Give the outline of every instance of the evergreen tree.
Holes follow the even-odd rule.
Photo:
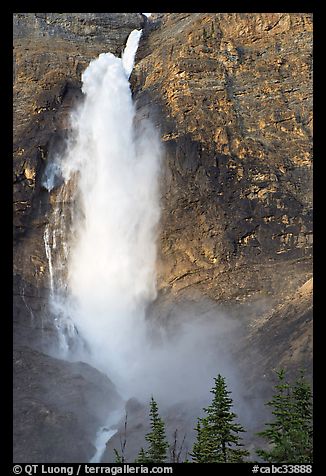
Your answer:
[[[147,458],[146,453],[144,449],[145,448],[141,448],[141,449],[135,461],[135,463],[145,463],[145,464],[149,462]]]
[[[269,445],[268,449],[258,449],[256,452],[264,461],[274,463],[308,463],[312,462],[312,394],[309,386],[305,380],[303,373],[292,386],[286,381],[285,372],[282,368],[277,374],[279,381],[275,387],[276,393],[267,405],[273,408],[274,420],[266,424],[267,429],[257,434],[266,439]]]
[[[212,441],[209,436],[208,426],[204,422],[203,424],[203,419],[198,419],[197,425],[195,429],[197,434],[196,441],[194,444],[193,449],[191,454],[193,461],[198,463],[202,463],[210,461],[210,456],[213,454]]]
[[[313,414],[313,406],[312,404],[313,400],[311,388],[305,378],[302,370],[299,377],[296,381],[293,386],[292,392],[295,410],[297,415],[298,431],[296,444],[297,454],[300,455],[300,462],[313,462],[313,426],[312,422]]]
[[[159,415],[158,410],[158,406],[153,397],[152,396],[150,404],[150,409],[151,431],[144,437],[149,444],[147,451],[142,448],[137,458],[136,463],[164,463],[166,459],[167,450],[169,446],[166,440],[164,423]]]
[[[204,409],[206,417],[198,419],[198,423],[196,429],[197,435],[197,439],[193,447],[192,457],[194,462],[216,463],[243,462],[243,458],[249,454],[247,451],[241,448],[242,444],[240,442],[241,438],[238,433],[244,432],[243,426],[234,422],[237,416],[231,409],[233,402],[229,396],[231,392],[227,390],[225,380],[220,374],[215,380],[215,385],[211,391],[213,398],[211,405]]]

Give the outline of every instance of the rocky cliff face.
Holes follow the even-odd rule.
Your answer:
[[[312,19],[310,14],[180,14],[158,14],[147,24],[140,46],[132,79],[140,114],[151,114],[160,128],[165,147],[165,172],[163,188],[163,215],[161,224],[159,278],[162,299],[164,294],[192,293],[196,289],[234,310],[236,305],[243,305],[240,315],[275,306],[291,295],[312,276]],[[311,322],[307,322],[301,332],[311,334]],[[280,330],[288,323],[279,321],[280,340],[287,333]],[[307,348],[303,345],[301,358],[305,359]]]
[[[245,299],[284,289],[301,283],[311,272],[312,142],[312,85],[311,81],[312,23],[309,14],[166,14],[149,24],[139,49],[134,75],[135,96],[139,104],[159,104],[164,113],[159,120],[167,153],[161,247],[162,251],[161,285],[180,289],[197,282],[216,299]]]
[[[243,366],[257,349],[256,380],[280,365],[311,370],[312,329],[312,19],[310,14],[211,14],[195,13],[154,14],[148,22],[141,14],[91,13],[19,13],[14,16],[14,332],[16,378],[15,402],[17,442],[15,456],[17,462],[29,459],[24,449],[25,442],[34,438],[33,462],[68,458],[65,447],[71,452],[80,432],[71,428],[88,428],[73,456],[86,462],[92,452],[91,435],[95,433],[90,420],[98,421],[96,415],[82,401],[77,409],[85,409],[85,419],[80,420],[71,403],[77,398],[75,382],[82,395],[87,395],[96,378],[102,389],[91,397],[103,402],[105,392],[115,395],[110,383],[90,368],[62,362],[42,353],[54,336],[48,308],[49,272],[43,237],[46,224],[51,223],[54,203],[59,199],[55,193],[50,196],[42,187],[43,170],[51,157],[62,149],[67,132],[69,111],[81,96],[80,75],[90,61],[102,52],[121,53],[130,30],[145,27],[131,80],[139,116],[150,115],[160,130],[164,147],[162,187],[162,215],[159,238],[157,315],[163,315],[176,299],[203,294],[242,318],[254,317],[247,329],[247,336],[236,351]],[[42,444],[42,432],[53,435],[53,442],[62,439],[64,444],[55,454]],[[64,395],[57,405],[49,397],[60,379],[65,382]],[[45,392],[39,379],[43,372],[50,376]]]

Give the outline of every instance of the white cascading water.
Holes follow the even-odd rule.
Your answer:
[[[128,79],[132,70],[141,31],[135,30],[130,35],[121,59],[110,53],[102,54],[88,66],[82,76],[84,101],[72,116],[72,133],[65,156],[60,158],[60,171],[66,183],[73,178],[77,183],[78,210],[72,224],[73,229],[68,260],[67,294],[53,292],[53,267],[48,228],[44,236],[50,271],[52,301],[52,309],[61,310],[61,328],[67,331],[67,323],[70,318],[85,342],[90,354],[82,357],[109,375],[124,396],[128,395],[127,387],[132,386],[132,378],[138,378],[141,371],[135,358],[140,348],[146,346],[145,311],[148,303],[156,297],[155,278],[155,261],[156,257],[155,232],[160,215],[158,185],[158,178],[160,167],[160,143],[156,131],[147,123],[136,136],[134,123],[135,111]],[[54,185],[53,177],[47,177],[47,184]],[[58,166],[51,169],[57,173]]]
[[[51,299],[54,291],[54,284],[53,269],[52,252],[52,248],[50,242],[50,229],[48,225],[45,228],[43,239],[44,241],[45,251],[48,262],[49,275],[50,289],[50,297]]]
[[[135,57],[138,47],[139,41],[143,30],[133,30],[130,34],[127,40],[126,46],[122,56],[122,64],[125,72],[129,80],[134,64]]]
[[[121,408],[112,412],[109,417],[105,424],[106,425],[101,426],[97,432],[94,443],[96,450],[89,462],[92,463],[97,463],[101,462],[101,459],[106,447],[107,442],[117,433],[118,429],[118,423],[121,417]]]

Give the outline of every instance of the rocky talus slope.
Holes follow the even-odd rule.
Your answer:
[[[303,366],[311,373],[312,341],[312,20],[311,14],[177,13],[153,14],[148,21],[143,15],[134,13],[16,13],[14,17],[14,157],[13,161],[14,215],[14,420],[15,436],[14,457],[16,462],[87,461],[93,452],[92,439],[99,417],[96,408],[103,409],[109,394],[112,408],[120,402],[110,381],[86,364],[64,362],[44,354],[54,338],[53,319],[48,309],[49,267],[44,246],[44,228],[53,221],[53,208],[61,200],[70,201],[55,190],[50,194],[41,186],[45,167],[64,146],[70,111],[81,98],[81,74],[91,60],[104,51],[120,55],[131,29],[144,28],[131,81],[139,119],[150,115],[161,135],[163,147],[162,214],[158,239],[158,297],[151,311],[156,318],[173,319],[174,302],[203,295],[245,323],[244,338],[234,346],[240,367],[253,363],[250,385],[281,365],[293,371]],[[142,411],[135,402],[134,420],[136,429]]]

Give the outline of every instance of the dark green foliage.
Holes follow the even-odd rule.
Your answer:
[[[145,448],[141,448],[141,449],[135,461],[135,463],[145,463],[145,464],[149,462],[147,458],[146,453],[144,449]]]
[[[202,419],[198,419],[197,425],[195,429],[197,434],[196,442],[194,444],[193,449],[191,455],[194,462],[200,463],[204,463],[210,461],[211,456],[212,452],[213,454],[212,441],[209,436],[209,432],[207,426],[202,423]]]
[[[313,459],[312,398],[312,392],[310,386],[306,381],[302,372],[294,384],[290,385],[286,380],[284,370],[277,372],[279,381],[275,388],[276,392],[271,401],[266,404],[272,408],[273,421],[266,424],[267,429],[257,434],[267,440],[268,449],[257,449],[257,454],[265,461],[271,463],[303,464],[312,463]],[[240,433],[244,432],[243,427],[236,422],[237,415],[231,411],[233,403],[223,377],[219,375],[214,380],[215,384],[211,392],[213,396],[212,402],[204,411],[206,416],[198,419],[196,429],[197,436],[190,455],[194,463],[229,463],[248,462],[249,452],[242,448]],[[166,463],[168,446],[166,439],[164,423],[158,412],[158,406],[152,396],[150,403],[150,412],[151,430],[145,437],[148,444],[147,451],[142,447],[134,463]],[[178,446],[177,429],[174,434],[174,442],[170,448],[171,462],[180,462],[180,457],[185,439]],[[126,444],[126,438],[127,416],[125,426],[125,437],[121,445],[121,454],[115,449],[115,463],[121,463],[125,462],[124,452]],[[189,462],[186,455],[185,463]]]
[[[276,392],[272,399],[266,404],[273,408],[274,420],[266,424],[267,429],[257,434],[266,439],[269,445],[269,449],[258,449],[257,453],[264,461],[274,463],[311,463],[313,459],[312,444],[313,429],[312,428],[312,393],[309,384],[305,381],[303,372],[292,386],[286,381],[284,369],[277,373],[279,381],[275,388]]]
[[[141,463],[164,463],[166,459],[167,450],[169,446],[166,440],[165,432],[164,423],[159,415],[158,410],[158,406],[153,397],[152,396],[150,404],[150,410],[151,430],[145,437],[146,441],[149,443],[147,451],[142,448],[137,458],[136,462]]]
[[[197,434],[197,438],[191,455],[194,462],[203,463],[212,463],[243,462],[243,458],[249,454],[247,451],[241,448],[242,444],[240,442],[241,438],[238,433],[244,432],[243,427],[234,421],[237,416],[231,409],[233,403],[229,395],[231,392],[227,391],[225,380],[220,374],[215,380],[215,386],[211,391],[213,398],[211,405],[204,409],[207,416],[203,418],[199,418],[196,430]]]

